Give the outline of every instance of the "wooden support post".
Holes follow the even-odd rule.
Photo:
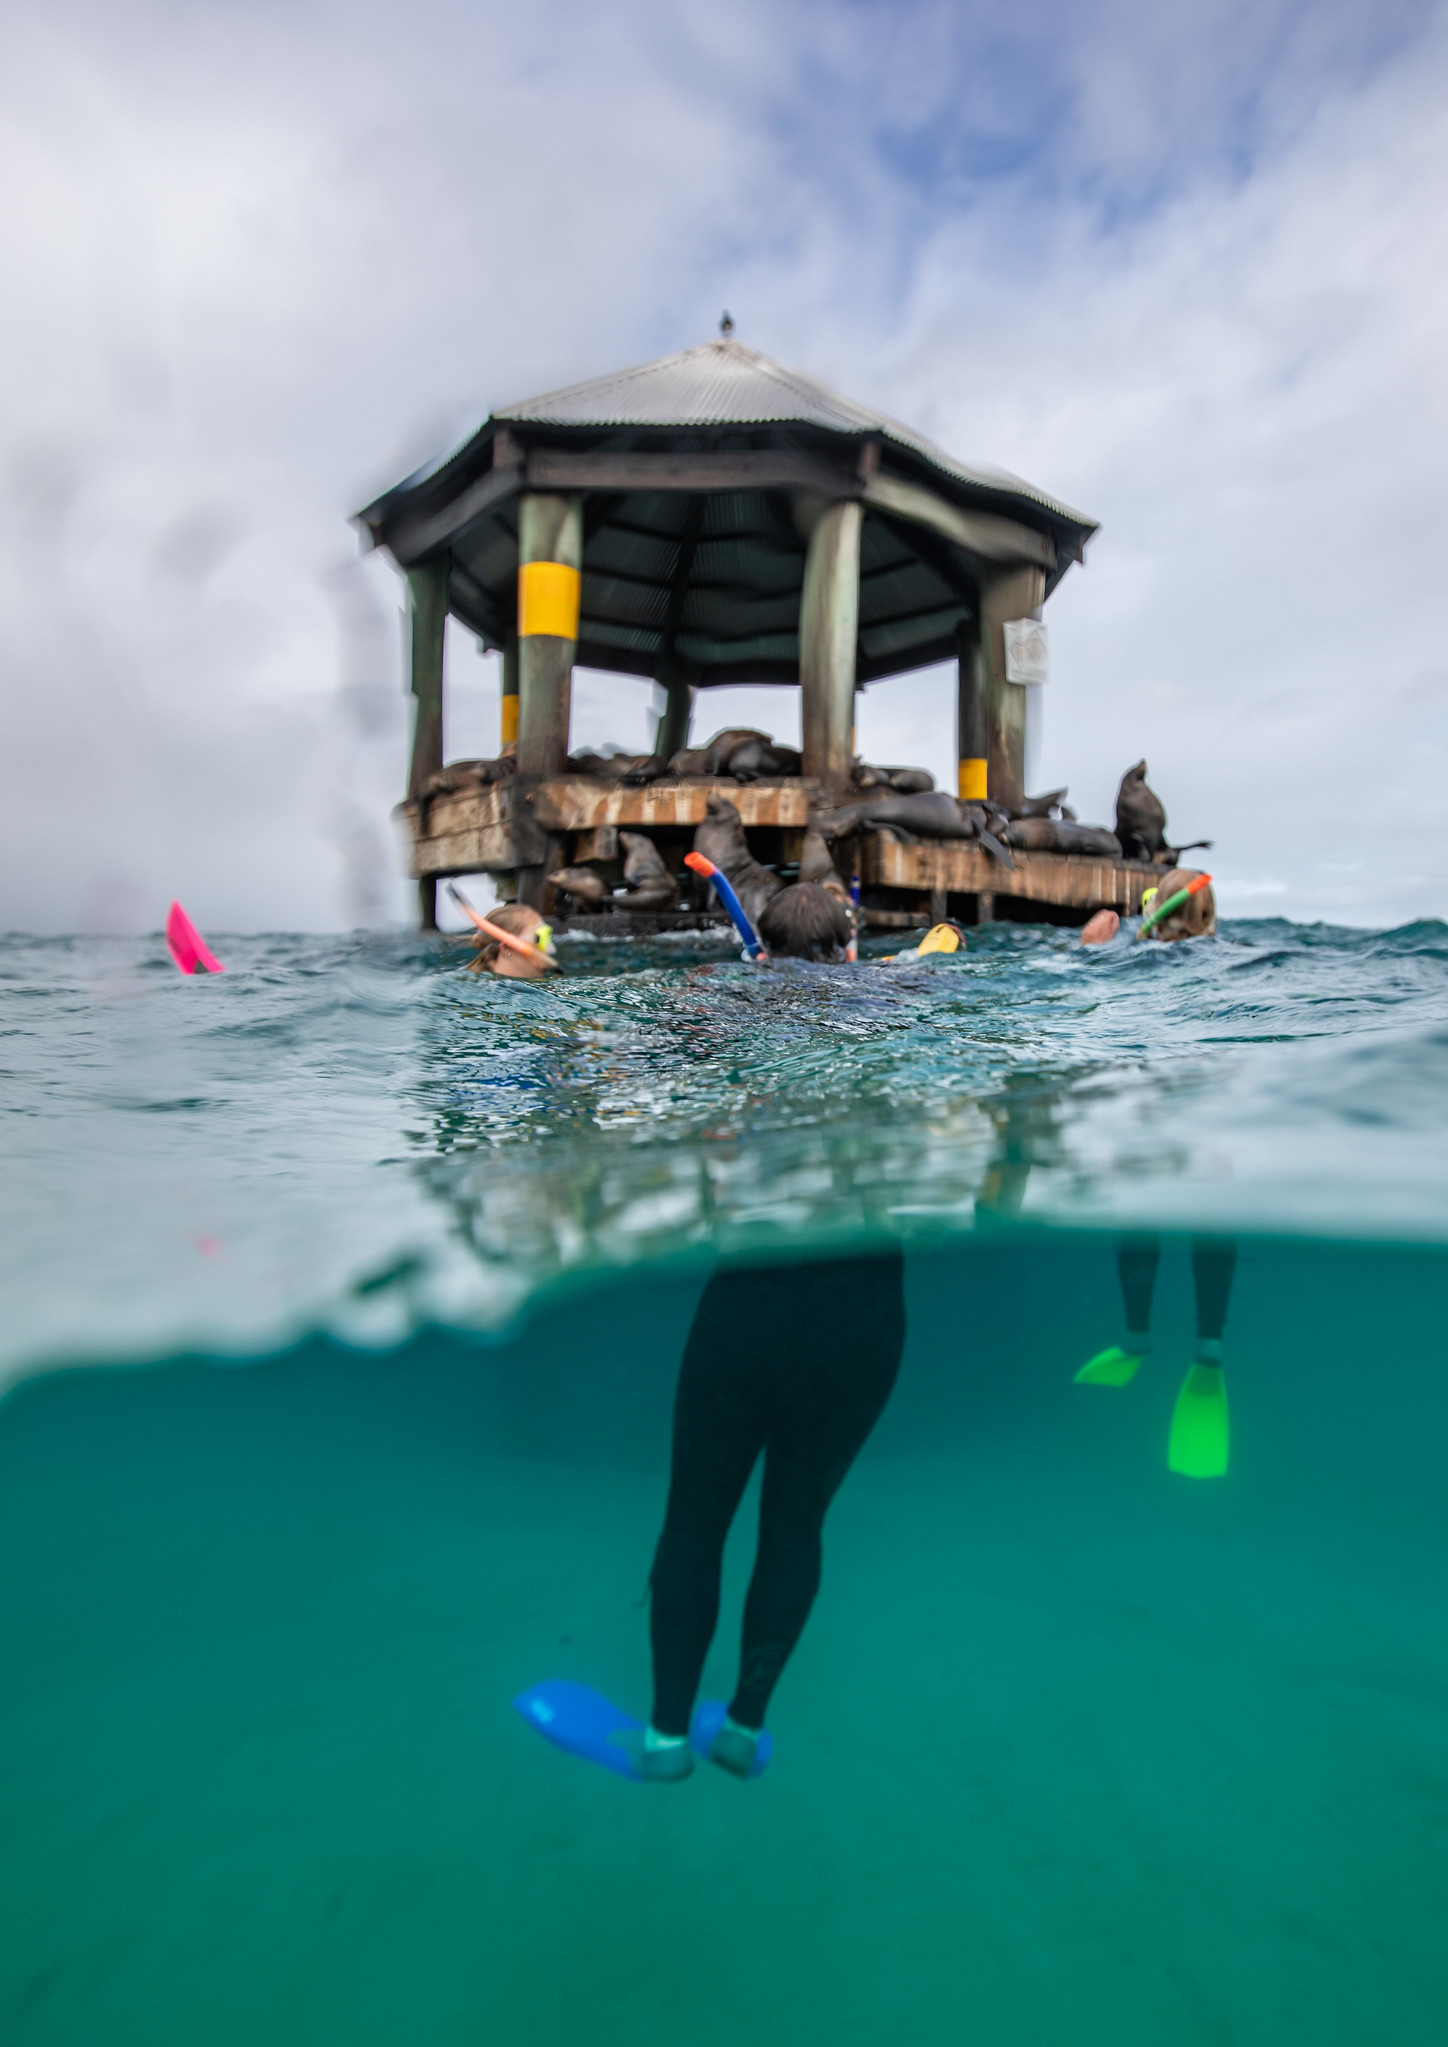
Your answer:
[[[582,543],[582,498],[530,493],[519,499],[518,676],[519,686],[518,769],[524,776],[560,773],[568,754],[572,669],[578,633]]]
[[[1004,623],[1038,614],[1044,599],[1044,570],[1033,566],[1017,566],[985,573],[982,577],[980,631],[986,749],[990,798],[1009,808],[1024,801],[1026,686],[1006,681]]]
[[[860,543],[863,507],[854,500],[830,502],[819,512],[809,536],[800,613],[800,678],[801,682],[803,773],[820,779],[827,789],[846,791],[851,785],[850,741],[853,722],[858,625]]]
[[[418,880],[419,914],[419,928],[426,933],[438,930],[437,913],[437,879],[433,876],[425,876]]]
[[[982,925],[993,922],[995,918],[995,896],[993,892],[982,891],[977,894],[976,905],[976,925]]]
[[[667,691],[666,706],[657,728],[654,752],[667,759],[688,745],[694,691],[680,670],[676,648],[706,510],[707,499],[701,494],[690,502],[685,513],[672,574],[656,678]]]
[[[571,705],[571,676],[579,625],[583,531],[583,498],[530,493],[519,499],[518,647],[519,716],[516,755],[520,776],[546,776],[562,772],[568,755]],[[547,894],[546,873],[558,858],[558,841],[550,841],[549,857],[537,866],[519,866],[516,899],[541,911]]]
[[[408,790],[409,799],[416,799],[425,781],[443,766],[443,677],[445,631],[448,608],[449,559],[444,555],[406,570],[410,602],[410,688],[417,702]]]
[[[988,765],[979,617],[962,620],[956,631],[958,674],[957,699],[957,724],[958,798],[967,801],[983,801],[988,794]]]
[[[519,674],[518,639],[516,633],[508,636],[501,654],[500,740],[499,757],[516,756],[519,726]]]
[[[666,760],[688,745],[694,693],[692,686],[682,677],[671,675],[665,683],[667,693],[664,711],[658,723],[654,751]]]

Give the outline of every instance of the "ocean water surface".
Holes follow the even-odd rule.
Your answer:
[[[225,976],[182,980],[157,941],[5,940],[0,956],[4,1128],[0,1441],[0,2029],[14,2043],[673,2042],[1253,2043],[1438,2043],[1448,2034],[1444,1331],[1448,1307],[1448,927],[1370,933],[1250,921],[1203,942],[1081,950],[1070,932],[1003,925],[972,933],[965,955],[838,968],[745,966],[722,940],[563,944],[567,976],[545,986],[475,978],[444,939],[218,939]],[[638,1786],[544,1743],[510,1704],[540,1678],[573,1678],[648,1713],[647,1579],[667,1487],[673,1382],[705,1278],[719,1264],[781,1264],[848,1305],[870,1252],[904,1254],[908,1336],[898,1386],[829,1515],[822,1593],[770,1711],[775,1759],[748,1785],[706,1767],[681,1786]],[[1225,1476],[1197,1480],[1167,1469],[1173,1401],[1194,1355],[1192,1242],[1237,1254],[1224,1342],[1232,1450]],[[1161,1243],[1149,1357],[1128,1386],[1077,1385],[1076,1368],[1124,1332],[1117,1247],[1147,1232]],[[753,1539],[749,1504],[735,1527],[705,1692],[729,1695]]]

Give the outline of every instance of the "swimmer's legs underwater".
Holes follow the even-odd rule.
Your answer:
[[[1229,1417],[1222,1363],[1222,1341],[1236,1262],[1236,1244],[1231,1238],[1194,1238],[1192,1250],[1197,1312],[1196,1357],[1181,1386],[1173,1412],[1168,1451],[1168,1468],[1183,1475],[1203,1478],[1225,1476],[1229,1453]]]
[[[1134,1378],[1151,1347],[1150,1322],[1155,1280],[1160,1261],[1160,1238],[1154,1234],[1123,1235],[1118,1245],[1117,1264],[1126,1328],[1122,1342],[1096,1354],[1075,1374],[1076,1382],[1124,1386]]]
[[[699,1304],[682,1363],[676,1398],[668,1507],[652,1571],[651,1639],[656,1686],[648,1749],[657,1775],[684,1774],[690,1718],[717,1618],[724,1542],[754,1465],[763,1453],[758,1550],[746,1601],[739,1682],[711,1757],[740,1775],[747,1774],[771,1694],[804,1627],[820,1582],[822,1526],[829,1504],[881,1414],[895,1383],[904,1342],[903,1261],[899,1253],[850,1261],[723,1270],[711,1277]],[[670,1749],[681,1767],[668,1768]]]
[[[1168,1451],[1169,1469],[1199,1478],[1225,1475],[1228,1456],[1228,1413],[1222,1369],[1222,1342],[1237,1257],[1234,1239],[1198,1236],[1192,1242],[1197,1337],[1195,1359],[1180,1390],[1173,1414]],[[1075,1375],[1077,1382],[1121,1386],[1131,1382],[1151,1348],[1150,1323],[1155,1282],[1160,1260],[1160,1238],[1153,1233],[1123,1236],[1118,1246],[1117,1263],[1126,1329],[1122,1342],[1094,1355]]]

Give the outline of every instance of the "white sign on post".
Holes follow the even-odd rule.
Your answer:
[[[1026,618],[1004,623],[1007,681],[1025,685],[1044,684],[1049,680],[1049,663],[1047,629],[1041,621]]]

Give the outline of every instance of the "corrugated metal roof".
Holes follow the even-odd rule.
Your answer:
[[[1007,471],[964,464],[897,420],[844,398],[813,378],[787,368],[734,339],[721,339],[640,366],[497,409],[494,420],[573,428],[635,427],[676,428],[735,425],[800,424],[846,433],[877,434],[915,453],[942,473],[968,483],[1018,494],[1074,522],[1089,526],[1092,522]]]

